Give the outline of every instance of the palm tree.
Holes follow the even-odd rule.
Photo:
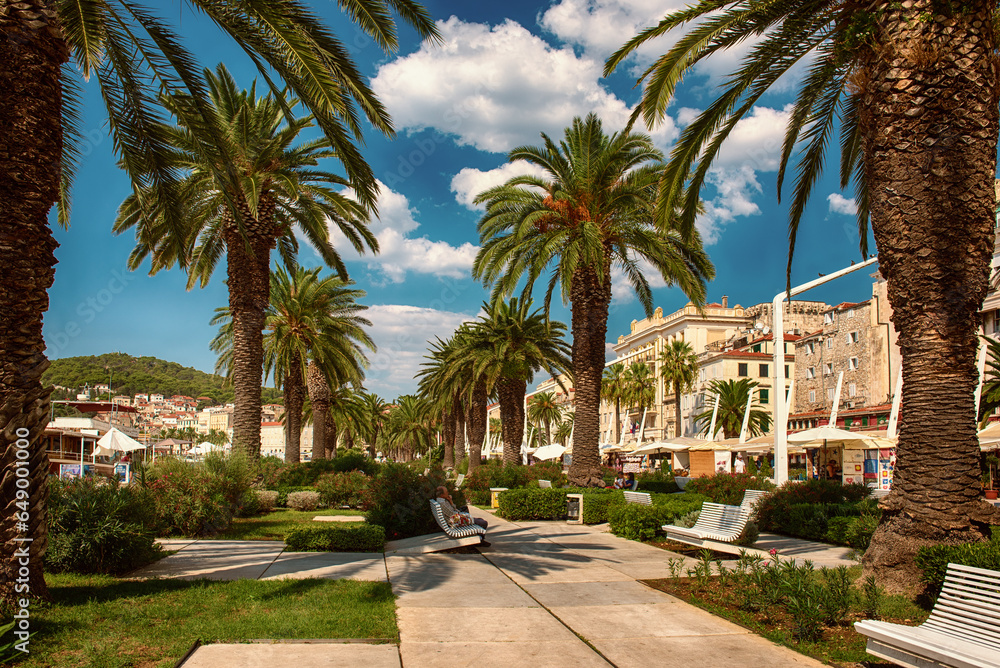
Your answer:
[[[318,250],[324,261],[346,279],[347,273],[339,255],[329,242],[328,221],[337,225],[358,252],[377,251],[377,241],[367,226],[367,214],[360,204],[329,186],[349,185],[342,177],[314,169],[320,159],[338,155],[325,138],[299,143],[299,135],[313,124],[310,117],[295,119],[287,114],[289,104],[270,95],[257,97],[255,87],[243,92],[221,64],[215,74],[206,71],[211,114],[209,118],[215,134],[225,138],[224,147],[209,143],[201,126],[185,126],[183,110],[191,101],[183,96],[163,97],[164,106],[182,122],[179,126],[160,125],[159,132],[173,144],[165,153],[170,165],[185,174],[179,204],[187,214],[181,240],[175,237],[164,212],[157,210],[151,216],[143,203],[155,194],[150,187],[136,189],[122,204],[114,228],[116,234],[135,227],[137,243],[129,258],[129,269],[137,269],[148,255],[152,258],[151,274],[179,263],[188,269],[188,288],[207,285],[222,255],[226,254],[229,292],[229,311],[233,321],[234,349],[232,379],[236,399],[233,417],[234,445],[253,457],[259,456],[264,318],[269,302],[270,251],[276,244],[285,265],[294,270],[298,245],[295,228]],[[239,167],[221,176],[215,165],[225,160]],[[318,392],[318,369],[314,366],[306,383]],[[323,427],[319,424],[315,434],[322,439]]]
[[[628,403],[632,408],[640,413],[652,405],[655,399],[656,388],[652,369],[644,362],[639,361],[631,363],[627,369],[625,382],[626,382],[625,396]]]
[[[602,377],[601,396],[605,401],[614,403],[615,413],[614,423],[615,427],[613,442],[617,443],[621,437],[621,429],[620,414],[621,402],[624,398],[626,387],[626,367],[623,363],[617,362],[605,367]]]
[[[358,435],[368,446],[368,456],[374,458],[377,443],[386,423],[389,404],[374,393],[362,393],[359,399],[362,409],[362,413],[357,424]]]
[[[688,343],[682,340],[673,340],[659,355],[660,375],[667,384],[671,386],[675,399],[675,436],[679,437],[683,435],[681,408],[681,399],[682,393],[690,391],[697,376],[699,367],[697,355]]]
[[[545,170],[545,177],[519,176],[477,195],[476,203],[486,203],[486,212],[478,226],[483,245],[474,263],[474,276],[494,285],[494,297],[513,293],[522,278],[526,278],[522,295],[530,295],[537,278],[550,271],[545,301],[546,313],[557,284],[564,303],[571,302],[573,346],[572,350],[575,396],[579,415],[569,478],[574,485],[602,485],[598,445],[602,372],[605,362],[608,309],[610,304],[612,267],[619,268],[634,289],[648,316],[652,314],[652,292],[638,261],[645,261],[670,285],[678,284],[695,304],[704,304],[705,280],[715,273],[695,233],[685,237],[668,225],[655,225],[651,206],[662,157],[648,136],[630,132],[605,134],[600,120],[593,113],[585,119],[575,119],[559,145],[543,133],[543,147],[518,147],[509,154],[510,161],[525,160]]]
[[[534,395],[529,399],[528,406],[528,419],[540,424],[544,424],[545,434],[545,445],[552,443],[550,426],[553,424],[558,424],[562,417],[562,411],[561,407],[556,400],[555,394],[551,392],[541,392]]]
[[[573,433],[573,428],[575,413],[571,412],[565,415],[565,419],[557,425],[554,437],[558,442],[564,446],[566,446]]]
[[[274,374],[275,381],[283,386],[285,413],[285,461],[299,463],[303,404],[306,392],[306,381],[309,365],[320,368],[326,383],[331,379],[338,386],[346,382],[356,382],[363,377],[367,361],[365,349],[375,352],[375,346],[365,329],[372,324],[360,314],[368,307],[357,303],[367,293],[350,287],[354,284],[334,276],[321,277],[319,268],[306,269],[299,267],[291,274],[279,267],[270,276],[270,304],[265,319],[266,335],[263,342],[265,375]],[[212,323],[221,327],[211,347],[219,356],[216,368],[228,376],[232,367],[234,340],[228,308],[219,308]],[[314,459],[318,450],[314,433]]]
[[[920,584],[915,552],[924,545],[988,540],[997,513],[980,502],[975,396],[978,312],[988,290],[995,229],[999,81],[995,71],[997,3],[992,0],[845,3],[839,0],[787,0],[768,2],[702,0],[640,33],[608,60],[608,73],[637,48],[679,26],[695,21],[693,29],[644,74],[645,87],[638,111],[650,127],[661,119],[684,73],[710,55],[749,38],[759,40],[716,99],[682,134],[660,183],[659,211],[681,208],[683,229],[693,229],[695,201],[723,141],[763,94],[797,62],[809,64],[789,118],[778,174],[779,196],[790,158],[798,160],[789,224],[789,268],[800,219],[824,163],[826,147],[840,129],[840,187],[855,183],[861,254],[867,256],[869,217],[903,355],[904,392],[892,498],[882,503],[884,513],[864,558],[865,569],[893,591],[910,590]],[[941,491],[942,472],[947,472],[947,493]]]
[[[508,301],[500,300],[482,306],[486,313],[477,320],[471,330],[457,362],[471,368],[474,377],[483,379],[488,392],[495,390],[499,398],[503,444],[503,459],[506,464],[518,464],[524,433],[524,401],[527,385],[538,371],[544,369],[553,377],[568,370],[570,348],[563,338],[565,327],[561,322],[548,320],[540,310],[531,311],[531,302],[512,298]]]
[[[169,23],[132,0],[79,3],[3,0],[0,48],[0,118],[16,119],[14,128],[0,137],[0,211],[4,212],[5,241],[0,244],[0,359],[4,360],[4,373],[0,377],[0,432],[28,440],[29,519],[27,532],[16,530],[15,448],[5,448],[0,458],[4,512],[0,525],[0,543],[12,547],[14,537],[30,537],[27,582],[32,597],[49,598],[41,567],[46,546],[45,480],[49,468],[40,438],[48,417],[50,389],[40,383],[47,365],[41,323],[54,275],[56,243],[49,226],[49,210],[58,203],[58,224],[68,226],[70,193],[83,142],[81,130],[81,81],[96,78],[106,105],[114,146],[134,185],[156,189],[147,206],[163,208],[173,229],[182,229],[184,218],[178,207],[178,180],[163,155],[168,142],[158,129],[155,93],[186,91],[195,103],[184,114],[206,116],[205,85],[193,59]],[[372,207],[376,197],[376,179],[355,145],[362,137],[361,115],[382,133],[392,134],[391,121],[343,45],[300,0],[273,3],[239,0],[223,3],[192,0],[195,5],[250,55],[264,76],[278,76],[304,104],[333,145],[363,206]],[[343,4],[358,27],[388,53],[398,48],[394,11],[422,37],[438,37],[434,24],[422,7],[411,0],[348,0]],[[0,599],[12,606],[24,595],[15,592],[20,557],[11,549],[4,549],[0,566]]]
[[[431,409],[426,400],[414,395],[404,395],[397,400],[397,406],[391,410],[386,430],[390,447],[394,448],[398,456],[402,456],[404,460],[408,460],[427,451],[431,444],[431,434],[433,430],[431,416]]]
[[[759,382],[744,378],[737,380],[712,380],[709,386],[709,391],[717,395],[719,399],[714,436],[721,428],[725,438],[734,438],[740,436],[749,394],[759,386]],[[753,437],[766,433],[770,427],[770,414],[762,409],[760,405],[752,402],[748,427],[749,436]],[[713,408],[694,416],[695,423],[704,423],[701,432],[707,434],[711,427],[711,419],[715,407],[713,403]]]
[[[435,414],[443,423],[443,444],[444,448],[442,465],[446,468],[455,467],[455,449],[457,438],[459,417],[464,411],[463,394],[467,386],[465,380],[459,372],[468,368],[457,363],[457,348],[454,336],[445,342],[437,337],[425,359],[430,360],[422,365],[422,370],[418,372],[420,394],[428,403]]]

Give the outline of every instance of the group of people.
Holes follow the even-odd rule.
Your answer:
[[[479,525],[485,530],[488,526],[487,520],[483,518],[473,517],[468,511],[468,507],[464,506],[460,509],[456,507],[453,499],[446,486],[437,486],[435,493],[436,497],[435,501],[439,504],[446,520],[450,526],[457,526],[475,524]],[[487,547],[491,545],[485,538],[485,535],[481,535],[480,547]]]
[[[637,484],[634,473],[631,472],[626,474],[619,472],[613,485],[613,489],[619,489],[635,491]]]

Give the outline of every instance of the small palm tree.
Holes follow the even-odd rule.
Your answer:
[[[362,413],[357,424],[358,435],[368,446],[368,457],[375,457],[377,443],[386,423],[389,410],[389,404],[376,394],[367,392],[361,394],[359,399],[362,409]]]
[[[628,404],[641,415],[655,400],[656,388],[652,369],[644,362],[634,362],[627,367],[626,378],[626,387],[625,394]]]
[[[456,442],[464,408],[463,395],[468,386],[466,380],[460,372],[469,368],[457,362],[457,346],[454,336],[446,341],[436,338],[425,358],[429,360],[422,365],[422,370],[418,372],[420,393],[443,424],[444,451],[442,465],[446,468],[454,467]]]
[[[404,395],[398,399],[396,407],[391,410],[386,430],[389,446],[393,448],[397,454],[405,460],[411,459],[415,456],[424,454],[430,447],[432,440],[431,435],[433,430],[430,405],[423,399],[415,395]]]
[[[541,392],[530,397],[528,404],[528,418],[538,424],[544,425],[545,445],[552,443],[551,430],[551,424],[559,424],[562,418],[562,408],[556,400],[555,394],[551,392]]]
[[[475,202],[487,205],[478,227],[483,244],[474,264],[474,275],[493,285],[494,300],[513,293],[525,277],[522,296],[530,296],[537,278],[549,273],[545,302],[546,313],[557,285],[564,303],[571,303],[574,389],[578,413],[570,481],[580,486],[603,485],[599,449],[601,383],[604,366],[612,267],[620,269],[635,291],[647,315],[652,315],[652,291],[638,261],[643,260],[669,285],[679,285],[695,304],[704,304],[705,284],[715,273],[696,233],[682,235],[669,225],[655,225],[652,207],[662,156],[647,135],[629,132],[606,135],[600,120],[593,113],[585,119],[576,118],[559,144],[542,133],[543,147],[518,147],[509,154],[510,161],[525,160],[545,170],[544,177],[520,176],[479,194]]]
[[[712,380],[709,386],[709,391],[717,395],[719,399],[714,436],[721,428],[725,438],[734,438],[740,435],[750,392],[755,390],[760,383],[745,378],[737,380]],[[770,414],[759,405],[754,403],[751,407],[748,426],[749,436],[753,437],[766,433],[770,427]],[[696,423],[703,422],[701,433],[707,434],[710,428],[712,415],[715,408],[713,403],[713,408],[697,415],[694,419]]]
[[[570,439],[573,434],[573,429],[575,413],[571,412],[565,415],[565,419],[558,424],[554,435],[555,439],[565,447],[568,445]]]
[[[660,374],[664,381],[671,386],[675,399],[675,436],[679,437],[683,435],[683,431],[681,411],[681,394],[688,391],[693,387],[699,368],[697,356],[689,344],[682,340],[673,340],[659,356]]]
[[[626,384],[626,366],[622,363],[616,362],[604,369],[602,380],[602,398],[606,401],[614,404],[614,422],[615,428],[613,442],[618,442],[621,437],[621,426],[620,417],[621,401],[625,398]]]

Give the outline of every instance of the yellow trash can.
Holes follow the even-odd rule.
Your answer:
[[[491,496],[491,508],[499,508],[499,494],[503,491],[507,491],[508,488],[490,488]]]

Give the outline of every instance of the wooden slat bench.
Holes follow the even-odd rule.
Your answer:
[[[741,502],[740,507],[748,514],[752,512],[753,508],[759,500],[770,493],[770,492],[759,490],[753,490],[747,489]]]
[[[689,528],[672,525],[666,525],[662,527],[668,538],[681,542],[698,545],[705,540],[732,542],[739,538],[745,527],[748,517],[741,507],[705,502],[702,507],[699,517],[694,526]]]
[[[459,489],[463,485],[465,477],[465,474],[459,474],[456,479],[454,484],[456,489]]]
[[[928,619],[921,625],[914,627],[884,622],[868,620],[855,623],[855,630],[868,637],[867,653],[912,668],[922,668],[944,666],[955,668],[994,668],[1000,664],[1000,571],[949,564],[941,593]]]
[[[543,480],[539,479],[538,482],[539,488],[547,489],[548,488],[552,488],[552,486],[551,481],[547,480]]]
[[[450,526],[445,517],[440,505],[437,501],[432,499],[430,503],[433,515],[443,532],[452,538],[463,538],[475,535],[485,535],[487,530],[475,523],[456,527]]]
[[[635,503],[643,505],[652,505],[651,496],[649,493],[628,491],[624,491],[624,496],[627,503]]]

